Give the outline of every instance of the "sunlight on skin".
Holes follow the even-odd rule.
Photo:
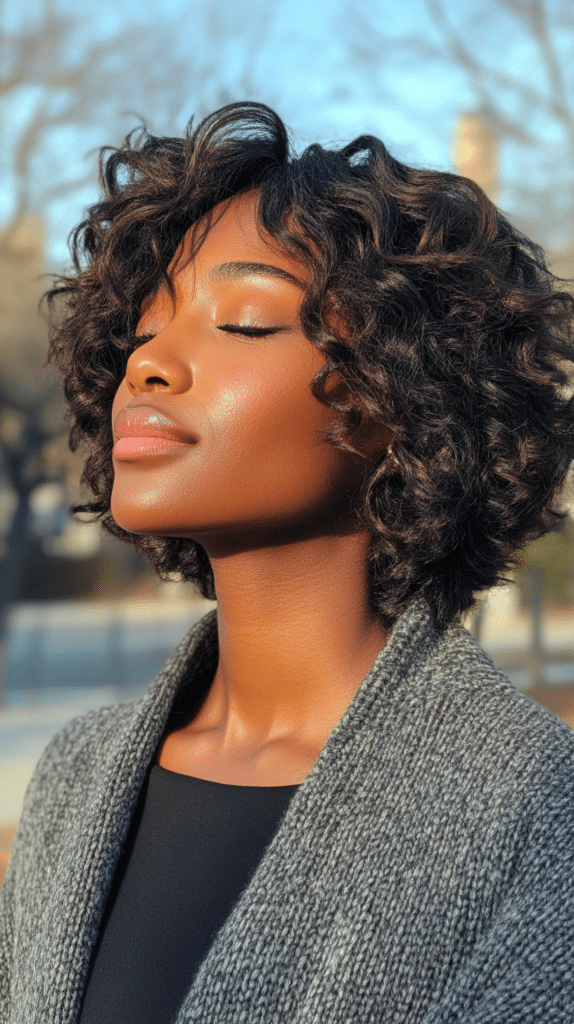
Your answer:
[[[200,777],[251,785],[289,784],[305,777],[385,641],[387,635],[369,607],[367,572],[369,534],[357,525],[354,504],[366,471],[385,449],[389,439],[365,432],[366,461],[336,450],[318,437],[332,420],[333,412],[311,395],[310,384],[324,357],[303,334],[298,316],[303,290],[282,274],[221,274],[217,268],[228,262],[271,264],[300,280],[306,269],[259,234],[255,213],[257,196],[252,194],[222,205],[192,264],[180,258],[174,265],[175,303],[164,289],[145,304],[137,332],[148,339],[132,353],[113,404],[112,423],[150,402],[174,422],[186,442],[166,454],[114,459],[113,516],[129,531],[192,538],[204,545],[213,566],[218,600],[220,664],[204,704],[189,726],[169,736],[162,749],[160,765]]]

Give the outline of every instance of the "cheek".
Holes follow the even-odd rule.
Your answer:
[[[248,514],[266,513],[272,517],[290,516],[297,517],[303,512],[332,501],[333,493],[346,491],[349,483],[345,456],[320,438],[321,433],[332,423],[333,413],[310,393],[308,380],[304,379],[295,386],[292,378],[278,380],[276,376],[266,381],[259,379],[257,387],[246,387],[243,395],[233,390],[218,411],[218,423],[223,428],[223,416],[227,421],[224,432],[229,441],[225,455],[225,465],[220,466],[226,489],[235,492],[234,501]]]
[[[307,378],[279,376],[276,371],[244,378],[239,382],[220,391],[209,416],[216,432],[223,431],[227,437],[230,451],[247,464],[255,457],[266,453],[284,458],[298,452],[308,458],[319,447],[317,435],[328,426],[332,418],[332,413],[312,396]]]

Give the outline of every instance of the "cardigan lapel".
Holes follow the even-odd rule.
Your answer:
[[[98,936],[100,922],[115,870],[139,794],[177,696],[194,692],[217,653],[216,612],[211,612],[190,629],[143,698],[125,707],[111,727],[117,730],[107,749],[107,754],[95,783],[85,797],[83,806],[70,811],[70,836],[54,869],[59,884],[43,895],[47,898],[37,912],[42,946],[61,951],[51,973],[40,978],[31,976],[32,965],[43,960],[31,953],[23,982],[28,991],[36,990],[36,1014],[33,1019],[51,1024],[72,1024],[77,1021],[91,955]],[[62,908],[53,894],[57,890],[67,894],[66,909]]]

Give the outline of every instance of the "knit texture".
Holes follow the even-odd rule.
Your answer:
[[[574,1018],[574,734],[560,721],[516,691],[464,629],[436,630],[426,606],[418,601],[400,620],[287,810],[256,871],[209,949],[177,1016],[177,1024],[525,1024],[572,1024]],[[187,705],[212,676],[217,660],[217,625],[214,611],[192,629],[141,700],[92,712],[69,723],[47,746],[29,784],[0,903],[0,1024],[75,1024],[105,900],[139,792],[173,707]]]

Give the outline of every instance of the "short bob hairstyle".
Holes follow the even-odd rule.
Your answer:
[[[475,594],[499,582],[522,546],[555,525],[561,514],[551,507],[574,459],[574,411],[571,385],[573,298],[557,290],[540,249],[511,226],[474,182],[454,174],[411,168],[393,158],[379,139],[366,134],[339,148],[310,145],[299,157],[292,153],[285,125],[267,105],[247,102],[227,105],[188,129],[184,138],[155,137],[142,128],[130,134],[121,148],[101,150],[102,197],[71,235],[74,272],[58,278],[48,296],[51,319],[50,358],[63,373],[73,452],[84,441],[89,449],[82,477],[96,499],[70,511],[95,513],[109,533],[127,542],[152,561],[159,577],[195,581],[204,596],[215,597],[213,575],[205,550],[194,540],[130,534],[115,522],[109,508],[113,480],[111,408],[129,356],[141,341],[134,335],[142,301],[167,280],[167,268],[186,230],[220,202],[256,189],[260,223],[285,251],[306,261],[312,279],[302,305],[301,322],[307,336],[327,358],[311,385],[314,396],[337,413],[325,441],[353,452],[353,435],[365,414],[379,422],[393,439],[391,453],[381,458],[366,479],[358,514],[372,535],[369,570],[372,603],[387,628],[417,595],[425,598],[441,628],[472,606]],[[345,400],[324,388],[335,372],[347,386]]]

